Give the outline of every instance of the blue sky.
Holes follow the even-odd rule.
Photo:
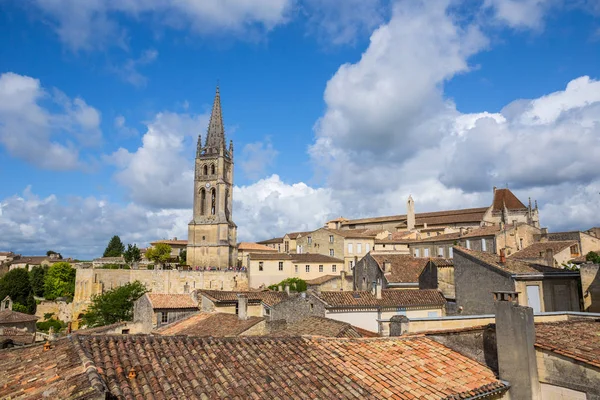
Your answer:
[[[113,233],[144,247],[150,239],[184,236],[191,212],[192,183],[189,177],[197,133],[204,134],[216,83],[220,82],[227,136],[233,139],[236,153],[234,214],[241,240],[258,240],[295,230],[316,228],[332,216],[352,217],[404,213],[407,194],[415,196],[417,211],[490,204],[492,185],[512,187],[523,200],[530,196],[540,201],[542,224],[554,229],[586,229],[599,224],[600,83],[600,8],[592,1],[562,2],[558,0],[402,1],[260,0],[250,8],[242,1],[181,1],[176,7],[162,0],[80,2],[73,0],[0,1],[0,203],[1,248],[31,254],[53,249],[79,257],[97,256]]]

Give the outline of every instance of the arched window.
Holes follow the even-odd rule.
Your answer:
[[[205,208],[206,196],[206,192],[204,188],[202,188],[200,192],[200,214],[203,215],[205,214]]]
[[[215,173],[215,165],[213,164],[211,164],[211,174],[214,175]]]
[[[204,165],[203,169],[203,173],[204,175],[208,175],[208,166],[206,165]]]
[[[216,193],[214,188],[212,189],[211,190],[211,214],[214,215],[215,215],[216,211]]]

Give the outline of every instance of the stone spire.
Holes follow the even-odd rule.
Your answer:
[[[225,149],[225,136],[221,108],[219,87],[217,86],[210,120],[208,130],[206,144],[206,149],[207,153],[219,153],[220,149]]]

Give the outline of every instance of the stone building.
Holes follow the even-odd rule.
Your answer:
[[[150,243],[151,247],[155,247],[156,245],[160,243],[169,245],[171,248],[171,258],[176,261],[183,251],[187,249],[188,241],[186,240],[179,239],[175,236],[174,238],[154,241]]]
[[[34,342],[36,333],[36,324],[38,317],[24,313],[18,312],[12,310],[13,303],[10,297],[6,296],[0,303],[0,349],[11,347],[18,345],[26,345]]]
[[[547,242],[543,242],[535,243],[509,256],[509,258],[553,267],[559,267],[563,265],[567,265],[570,261],[580,256],[581,252],[577,241],[549,241]]]
[[[583,303],[583,310],[587,312],[600,313],[600,264],[594,264],[590,262],[580,264],[579,268],[581,279],[581,287]]]
[[[298,239],[310,233],[311,232],[292,232],[286,234],[283,238],[283,252],[288,253],[300,253],[308,251],[300,247],[299,246]]]
[[[190,294],[164,294],[146,293],[134,303],[134,315],[133,322],[141,324],[143,328],[142,332],[147,333],[162,326],[167,325],[184,318],[194,313],[197,313],[199,309],[198,301]]]
[[[267,246],[272,248],[278,251],[279,252],[284,252],[283,241],[283,237],[276,237],[278,238],[274,238],[262,241],[257,242],[257,244],[259,244]]]
[[[264,310],[265,305],[269,306],[273,306],[289,297],[288,292],[262,291],[227,291],[205,290],[198,290],[196,293],[202,312],[217,312],[235,314],[239,314],[240,308],[239,309],[240,295],[245,299],[245,304],[244,308],[249,316],[261,317],[265,315]]]
[[[237,261],[236,249],[237,239],[237,228],[232,218],[233,175],[233,142],[226,149],[225,133],[222,117],[219,88],[217,87],[206,141],[204,145],[199,134],[195,164],[193,218],[188,227],[187,264],[193,268],[197,266],[206,267],[226,268],[235,266]]]
[[[317,278],[306,280],[307,288],[308,290],[321,291],[335,291],[339,290],[344,291],[350,291],[354,290],[354,286],[353,277],[349,275],[343,270],[339,275],[325,275]]]
[[[501,291],[518,292],[522,294],[519,298],[519,305],[532,307],[534,312],[569,311],[580,311],[580,296],[578,287],[580,278],[580,272],[550,267],[544,265],[532,264],[502,256],[455,247],[454,252],[454,274],[456,297],[456,304],[463,315],[486,314],[493,314],[495,309],[492,293]]]
[[[583,257],[591,251],[600,253],[600,237],[592,236],[593,230],[586,232],[577,231],[559,232],[548,233],[545,229],[536,237],[536,241],[543,242],[553,242],[558,241],[562,242],[567,241],[576,241],[581,254]]]
[[[250,288],[255,288],[266,287],[280,282],[285,279],[294,277],[306,280],[310,280],[329,275],[339,275],[343,270],[343,260],[325,255],[309,253],[296,254],[278,253],[252,253],[248,255],[247,270]]]
[[[455,289],[454,268],[453,260],[449,259],[432,258],[427,264],[419,276],[419,289],[438,289],[448,301],[454,301],[456,297]]]
[[[365,230],[339,230],[323,228],[306,234],[300,237],[296,240],[298,253],[315,253],[337,258],[343,259],[343,270],[352,275],[353,268],[357,261],[373,249],[375,241],[376,234]]]
[[[238,267],[249,267],[248,263],[248,255],[252,253],[257,254],[261,254],[266,253],[270,254],[277,253],[278,250],[270,246],[265,245],[256,243],[246,242],[242,242],[237,245],[237,263]]]

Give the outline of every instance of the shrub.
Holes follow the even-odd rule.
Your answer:
[[[279,290],[279,286],[281,286],[285,288],[286,285],[289,285],[291,291],[299,292],[303,292],[307,290],[307,285],[305,281],[299,278],[287,278],[279,283],[274,285],[269,286],[268,288],[272,290]]]
[[[65,328],[68,325],[64,322],[56,319],[48,319],[50,320],[39,322],[37,322],[36,325],[37,329],[44,332],[48,332],[50,327],[54,327],[54,332],[58,332]]]

